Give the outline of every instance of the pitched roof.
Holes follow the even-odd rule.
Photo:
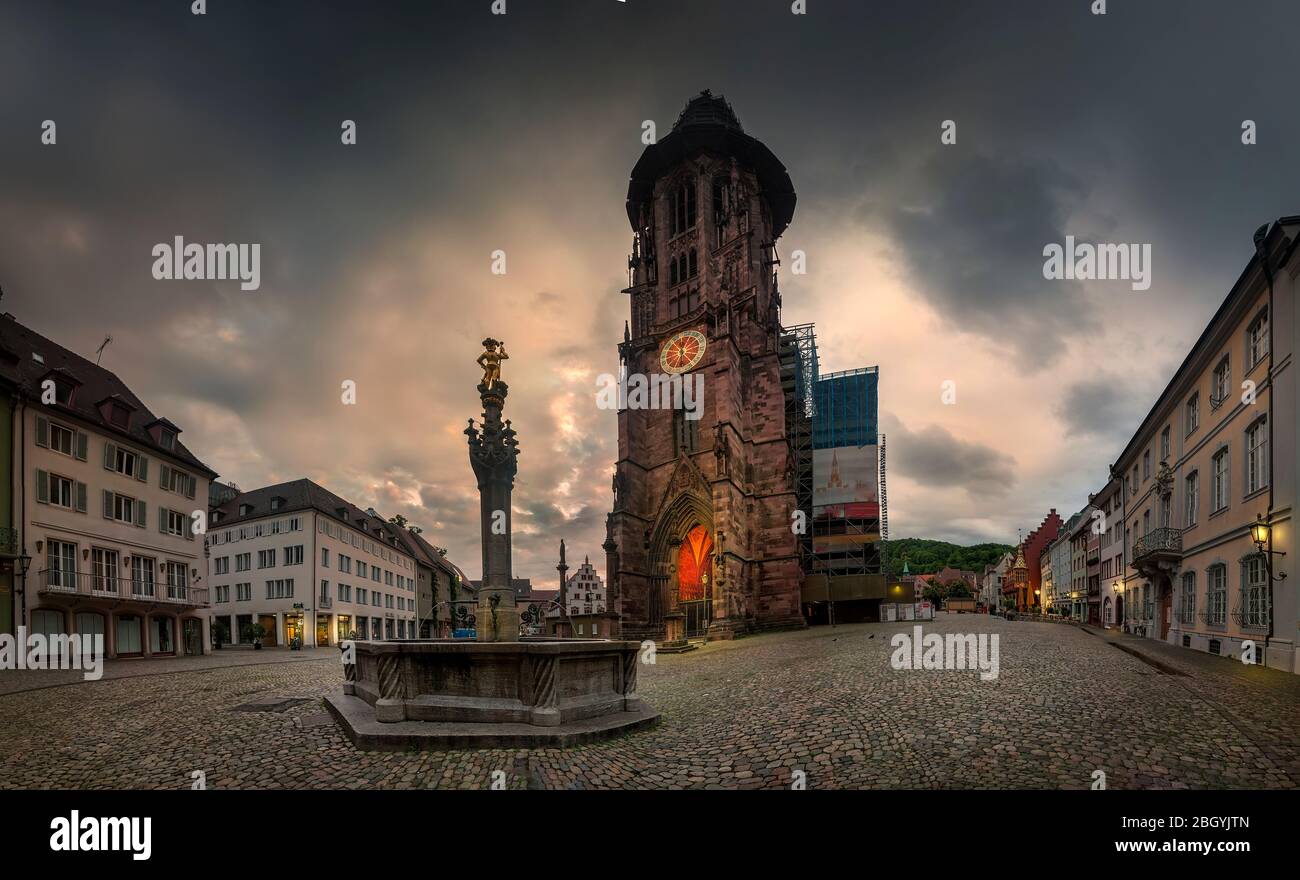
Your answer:
[[[306,478],[242,492],[211,510],[219,516],[211,521],[211,525],[223,527],[272,515],[305,510],[314,510],[361,531],[411,555],[411,551],[401,542],[397,533],[402,530],[380,517],[362,509]],[[272,507],[273,500],[278,498],[284,501],[277,507]],[[246,505],[250,509],[242,515],[240,509]]]
[[[16,388],[21,395],[37,402],[41,397],[41,382],[53,372],[77,386],[70,404],[42,404],[53,413],[62,412],[90,424],[103,433],[123,437],[135,445],[144,447],[203,472],[210,480],[218,474],[196,457],[177,437],[171,449],[162,447],[145,428],[159,422],[179,433],[180,429],[167,420],[156,416],[114,373],[61,346],[18,322],[10,313],[4,313],[0,318],[0,377]],[[114,398],[132,410],[126,429],[112,423],[101,414],[99,404]]]
[[[469,579],[461,569],[449,560],[434,546],[419,534],[413,532],[408,528],[402,528],[394,527],[395,531],[410,553],[418,560],[422,561],[428,565],[441,568],[450,574],[458,576],[462,583],[468,583]]]

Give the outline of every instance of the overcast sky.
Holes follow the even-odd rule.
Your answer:
[[[477,501],[462,430],[478,414],[476,357],[486,334],[507,341],[508,410],[522,442],[515,516],[515,573],[552,587],[558,541],[599,561],[617,438],[614,414],[595,408],[595,376],[617,370],[629,240],[623,197],[647,118],[665,134],[688,99],[705,87],[728,98],[744,126],[786,163],[800,200],[780,250],[808,253],[808,275],[783,275],[784,323],[817,322],[823,371],[879,364],[881,429],[888,434],[892,535],[1009,542],[1054,506],[1065,516],[1083,504],[1247,262],[1258,225],[1300,210],[1294,53],[1300,6],[1290,0],[1110,0],[1105,17],[1089,13],[1091,0],[808,0],[808,15],[791,15],[790,0],[508,0],[505,17],[490,14],[491,0],[376,2],[209,0],[206,16],[191,15],[189,0],[0,2],[0,309],[86,357],[111,334],[103,363],[184,430],[183,439],[213,469],[245,488],[307,476],[360,505],[407,517],[474,577],[479,571]],[[1152,245],[1152,286],[1042,280],[1042,248],[1065,237]],[[195,242],[260,242],[262,288],[244,293],[236,282],[154,281],[151,248],[178,235]],[[357,121],[357,145],[340,144],[342,120]],[[340,403],[343,380],[357,382],[358,405]],[[1258,123],[1258,144],[1240,143],[1244,119]],[[957,144],[940,144],[941,122],[957,122]],[[57,144],[41,145],[41,122],[57,122]],[[507,251],[507,275],[490,273],[495,249]],[[957,403],[940,401],[944,381],[956,382]]]

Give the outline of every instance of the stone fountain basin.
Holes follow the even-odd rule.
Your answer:
[[[594,640],[527,637],[518,642],[484,642],[450,639],[384,642],[356,641],[354,677],[344,686],[344,693],[355,696],[373,707],[375,721],[388,723],[411,721],[481,724],[524,724],[536,727],[555,727],[620,713],[645,714],[646,708],[636,694],[639,643],[634,641]]]

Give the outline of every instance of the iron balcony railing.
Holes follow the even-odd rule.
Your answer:
[[[318,601],[318,607],[327,609],[332,607],[332,598],[325,595],[320,595]]]
[[[198,607],[209,606],[209,588],[157,582],[152,580],[110,576],[92,572],[56,569],[47,569],[39,572],[39,590],[43,593],[126,599],[147,602],[159,602]]]
[[[1166,527],[1158,528],[1135,540],[1133,553],[1135,562],[1157,554],[1181,555],[1183,548],[1182,532],[1177,529]]]

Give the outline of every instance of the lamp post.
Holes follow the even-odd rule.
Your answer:
[[[1282,581],[1287,577],[1286,572],[1282,571],[1275,576],[1273,572],[1273,555],[1286,556],[1285,551],[1276,551],[1271,548],[1271,513],[1267,516],[1259,513],[1251,528],[1251,537],[1259,552],[1264,556],[1268,583],[1268,626],[1265,642],[1266,658],[1269,645],[1274,632],[1274,598],[1273,583]]]

